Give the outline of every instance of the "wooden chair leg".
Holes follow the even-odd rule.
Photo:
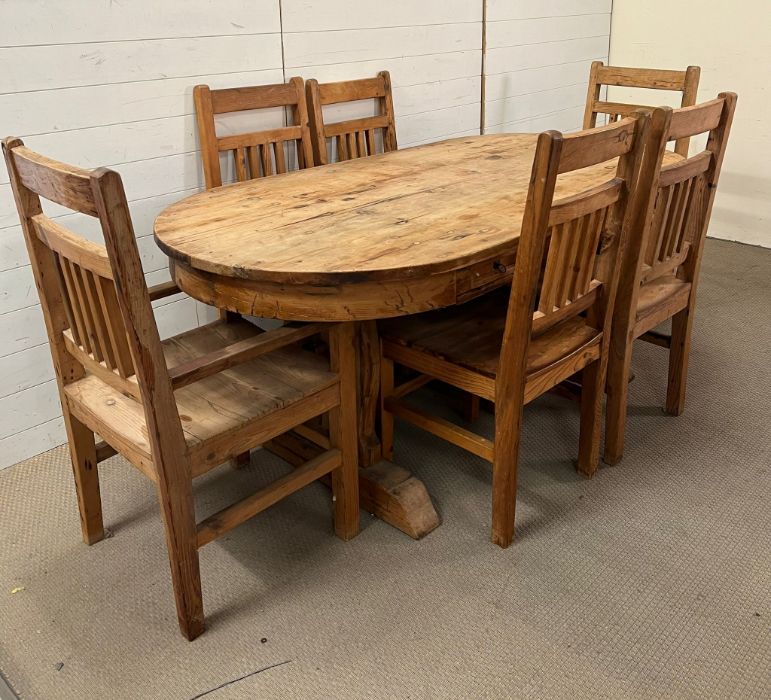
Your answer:
[[[470,393],[464,393],[463,400],[463,417],[468,422],[474,422],[479,418],[480,408],[480,397]]]
[[[393,361],[385,357],[381,357],[381,383],[380,387],[381,395],[381,408],[380,412],[381,424],[381,448],[383,458],[387,460],[393,460],[394,420],[393,414],[386,410],[385,405],[385,399],[390,396],[394,388],[394,365]]]
[[[691,308],[687,307],[673,316],[672,321],[671,343],[669,353],[668,382],[665,412],[674,416],[678,416],[684,411],[688,365],[690,350],[693,314]]]
[[[519,447],[522,415],[522,406],[514,407],[505,407],[496,403],[495,434],[492,484],[492,542],[503,548],[510,546],[514,536],[517,484]]]
[[[605,443],[603,460],[606,464],[611,465],[617,464],[623,457],[625,428],[627,413],[629,375],[630,371],[632,351],[632,345],[630,341],[619,354],[611,352],[608,366],[606,386],[607,392]]]
[[[95,441],[94,433],[70,413],[66,406],[63,412],[69,443],[73,473],[78,502],[83,541],[90,546],[104,538],[104,531]]]
[[[339,324],[330,334],[330,353],[332,369],[340,375],[340,405],[329,412],[330,445],[341,450],[342,456],[342,465],[331,472],[331,477],[334,506],[335,534],[343,540],[349,540],[359,533],[359,490],[357,390],[355,327],[353,323]]]
[[[593,476],[599,465],[600,437],[600,430],[602,410],[602,402],[604,394],[604,380],[601,361],[597,360],[582,370],[582,379],[578,468],[579,472],[590,478]]]
[[[179,483],[171,484],[167,488],[159,480],[158,493],[165,530],[167,546],[178,619],[181,632],[190,642],[204,632],[204,619],[196,528],[191,479]]]
[[[237,455],[231,459],[231,464],[234,469],[240,469],[249,466],[251,462],[251,453],[247,451]]]

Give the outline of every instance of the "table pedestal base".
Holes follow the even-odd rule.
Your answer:
[[[415,539],[420,539],[438,527],[440,520],[423,483],[404,468],[382,459],[374,465],[360,468],[360,502],[364,509]],[[264,445],[266,449],[297,467],[320,453],[323,449],[292,431],[274,439]]]

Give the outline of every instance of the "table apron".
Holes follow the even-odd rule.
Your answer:
[[[473,264],[464,268],[420,278],[385,281],[366,281],[329,286],[319,285],[276,283],[219,275],[199,270],[179,261],[171,261],[170,268],[172,277],[181,290],[201,302],[230,311],[259,317],[301,321],[360,321],[387,318],[423,312],[464,302],[492,289],[508,283],[512,276],[514,253]]]

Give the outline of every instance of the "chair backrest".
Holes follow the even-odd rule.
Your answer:
[[[90,373],[118,390],[137,399],[143,404],[151,443],[155,454],[156,438],[163,432],[170,450],[184,450],[184,438],[142,268],[121,178],[116,172],[105,169],[88,171],[49,159],[26,148],[20,139],[8,138],[3,141],[3,150],[40,300],[60,390]],[[99,219],[105,242],[105,248],[80,237],[43,213],[41,197],[68,209]]]
[[[662,167],[652,216],[646,234],[646,239],[638,260],[633,261],[635,282],[639,284],[667,275],[678,273],[690,282],[696,282],[708,225],[735,109],[737,97],[734,93],[721,93],[716,99],[694,106],[673,110],[668,128],[667,141],[673,141],[708,132],[706,149],[685,159]]]
[[[390,77],[389,71],[381,71],[375,78],[320,84],[314,78],[307,81],[308,102],[313,139],[314,156],[318,165],[372,155],[378,152],[389,152],[397,149],[395,118]],[[329,123],[324,121],[323,106],[371,99],[376,100],[377,114],[373,116]],[[331,159],[329,146],[332,146],[333,156]]]
[[[603,342],[607,342],[614,303],[620,251],[629,246],[641,246],[645,223],[652,206],[651,186],[658,174],[658,158],[645,155],[658,138],[663,146],[664,131],[653,127],[662,121],[662,113],[657,109],[651,117],[646,111],[606,126],[565,136],[553,130],[539,135],[518,246],[501,355],[498,383],[504,386],[514,378],[515,384],[504,390],[516,390],[516,383],[523,375],[528,339],[585,312],[588,324],[604,332]],[[586,177],[576,171],[617,158],[618,162],[606,181],[571,196],[554,201],[558,175],[568,178]]]
[[[599,100],[602,85],[674,91],[682,93],[681,107],[693,106],[696,102],[700,73],[700,66],[690,66],[684,71],[627,67],[607,66],[601,61],[594,61],[591,66],[583,129],[595,128],[598,114],[608,115],[608,121],[613,122],[630,115],[643,105],[605,101]],[[687,156],[689,144],[687,137],[677,141],[675,151],[681,155]]]
[[[241,182],[255,178],[288,172],[295,161],[299,169],[313,166],[312,145],[303,79],[295,76],[288,83],[238,88],[212,90],[206,85],[199,85],[194,88],[194,98],[205,180],[207,189],[222,185],[221,152],[231,152],[235,162],[235,176]],[[292,123],[275,128],[221,136],[217,136],[215,120],[216,115],[238,112],[269,109],[278,107],[289,108]]]

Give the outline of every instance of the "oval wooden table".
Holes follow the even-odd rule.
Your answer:
[[[375,424],[379,390],[379,354],[375,319],[415,313],[462,302],[510,281],[531,170],[536,138],[534,134],[506,134],[468,137],[222,187],[188,197],[163,210],[155,222],[155,240],[170,259],[173,279],[185,293],[207,304],[243,314],[287,320],[356,322],[360,341],[360,454],[362,505],[370,511],[417,539],[440,524],[423,484],[405,470],[381,460]],[[613,175],[613,162],[560,177],[555,198],[574,194]],[[288,435],[268,446],[288,460],[302,462],[315,447],[300,435]]]

